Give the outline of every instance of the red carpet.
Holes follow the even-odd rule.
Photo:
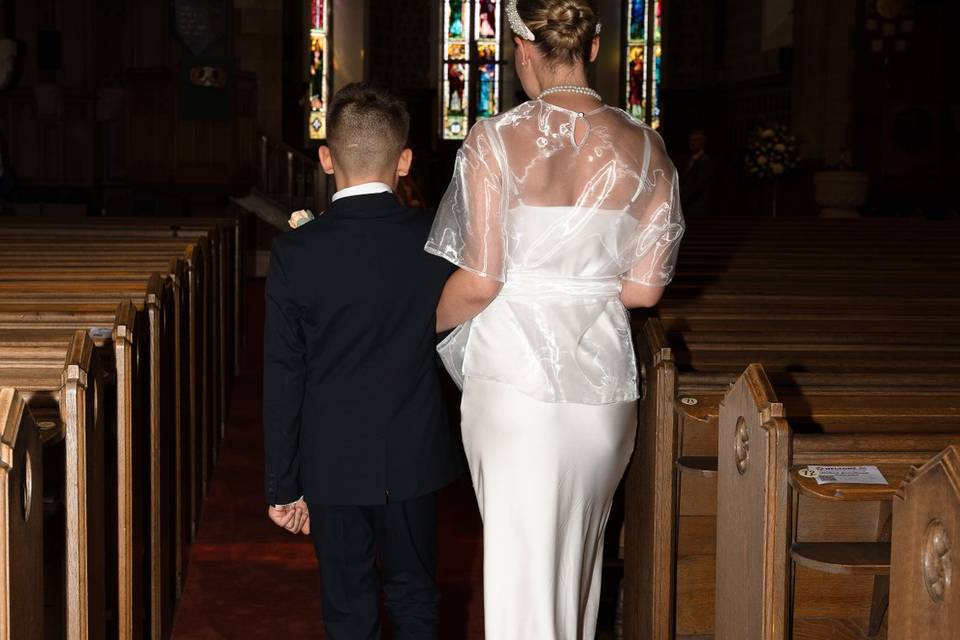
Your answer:
[[[226,435],[204,509],[197,542],[193,547],[185,592],[179,608],[173,636],[176,640],[251,639],[287,640],[323,638],[317,567],[312,546],[306,537],[289,535],[267,521],[263,496],[262,443],[260,411],[263,282],[255,282],[248,287],[247,338],[240,376],[235,380]],[[440,637],[446,640],[473,640],[482,638],[482,570],[480,521],[470,484],[462,481],[446,490],[441,500],[439,581],[443,597]]]

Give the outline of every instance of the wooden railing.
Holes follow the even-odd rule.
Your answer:
[[[332,183],[329,178],[322,170],[318,161],[312,159],[300,151],[285,144],[270,139],[261,133],[259,137],[258,152],[258,173],[257,188],[266,196],[291,210],[310,209],[317,215],[326,209],[332,190]]]

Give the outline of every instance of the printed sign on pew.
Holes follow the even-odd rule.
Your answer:
[[[818,485],[831,484],[858,484],[885,485],[889,483],[876,466],[869,465],[861,466],[843,466],[809,465],[800,471],[801,476],[815,479]]]

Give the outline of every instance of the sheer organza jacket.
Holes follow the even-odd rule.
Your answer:
[[[684,225],[679,202],[677,173],[658,134],[621,110],[605,106],[588,113],[577,113],[536,99],[474,126],[458,154],[454,176],[441,204],[425,249],[469,271],[505,283],[499,296],[480,315],[454,330],[438,348],[446,367],[460,386],[468,376],[500,381],[543,401],[600,404],[635,400],[639,396],[629,317],[619,298],[623,279],[658,288],[671,282]]]

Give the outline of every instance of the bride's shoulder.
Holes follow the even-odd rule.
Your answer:
[[[524,121],[531,121],[535,119],[535,112],[539,104],[537,101],[532,100],[520,104],[510,109],[493,116],[478,120],[473,126],[470,133],[478,132],[477,133],[497,131],[521,125]]]

